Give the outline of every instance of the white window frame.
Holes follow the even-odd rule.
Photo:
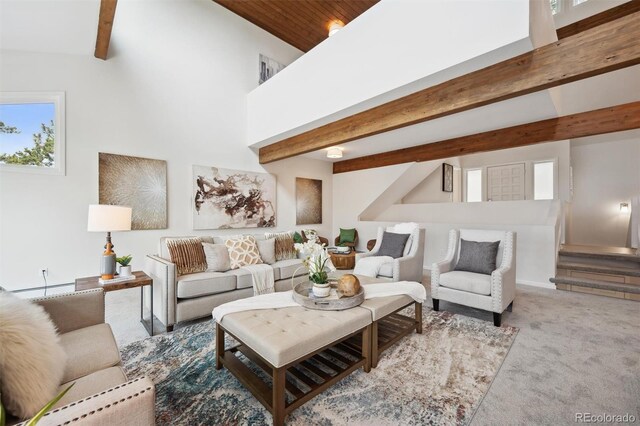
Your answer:
[[[49,167],[9,164],[0,164],[0,171],[55,175],[65,175],[66,170],[65,109],[65,92],[0,92],[0,104],[22,104],[53,103],[55,108],[54,127],[55,140],[54,151],[54,167]],[[12,123],[5,123],[9,125]]]
[[[559,175],[558,158],[550,158],[552,159],[539,160],[531,161],[531,167],[531,199],[535,201],[550,201],[548,200],[535,200],[535,165],[541,163],[553,163],[553,200],[559,199],[559,183],[558,181]]]
[[[484,167],[474,167],[468,168],[463,169],[462,196],[463,202],[469,202],[467,199],[467,192],[468,172],[473,171],[480,171],[481,179],[481,200],[478,202],[482,202],[486,201],[486,171]]]

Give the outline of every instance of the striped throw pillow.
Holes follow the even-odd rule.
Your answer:
[[[275,253],[276,261],[293,259],[297,259],[297,253],[294,245],[293,232],[282,232],[278,233],[265,233],[265,238],[268,239],[275,238]]]
[[[185,238],[167,239],[166,243],[171,258],[171,262],[175,264],[178,275],[182,275],[206,271],[207,265],[205,253],[202,244],[202,240],[197,237],[192,238]]]

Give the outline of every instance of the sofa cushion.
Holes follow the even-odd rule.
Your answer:
[[[22,418],[33,416],[56,395],[58,387],[64,375],[64,368],[67,357],[61,344],[54,325],[45,311],[41,306],[8,292],[0,292],[0,392],[4,406],[9,413]]]
[[[239,268],[240,269],[235,269],[227,272],[227,274],[234,277],[236,281],[235,288],[240,289],[249,288],[253,287],[253,282],[251,273],[247,269]],[[274,280],[276,279],[274,275]]]
[[[263,263],[257,245],[255,238],[252,236],[241,236],[243,237],[232,239],[226,239],[225,244],[228,249],[229,255],[231,262],[231,269],[236,269],[243,266]]]
[[[204,242],[202,243],[205,254],[207,265],[207,272],[224,272],[231,269],[229,253],[225,244],[213,244]]]
[[[54,407],[55,408],[63,406],[75,401],[97,394],[113,387],[127,382],[127,378],[123,370],[120,366],[116,366],[97,371],[93,373],[75,380],[75,384]],[[67,388],[73,382],[67,382],[60,386],[58,390],[59,392]]]
[[[496,268],[496,259],[500,241],[488,242],[469,241],[464,239],[460,240],[461,245],[459,257],[454,270],[472,272],[490,275]]]
[[[381,276],[391,278],[393,277],[393,262],[388,262],[380,266],[380,268],[377,276]]]
[[[168,248],[171,260],[176,266],[177,275],[181,275],[205,271],[207,267],[206,259],[201,239],[197,237],[192,238],[185,238],[167,239],[166,243]]]
[[[384,231],[380,248],[378,251],[378,256],[389,256],[393,258],[398,258],[402,257],[404,252],[407,241],[411,234],[401,234],[385,231]]]
[[[293,276],[294,272],[296,273],[295,277],[296,276],[302,276],[308,274],[308,269],[302,265],[301,260],[297,259],[291,259],[285,260],[278,261],[271,266],[274,268],[274,274],[277,269],[278,271],[277,275],[279,280],[289,279]],[[297,272],[295,272],[298,268],[300,268]]]
[[[262,261],[267,264],[272,264],[276,262],[275,247],[275,239],[266,239],[264,240],[257,240],[257,245]]]
[[[68,357],[65,367],[65,372],[61,383],[69,382],[103,369],[114,366],[119,365],[121,361],[120,354],[110,326],[109,324],[104,323],[75,330],[61,335],[60,338],[62,346]]]
[[[192,274],[184,275],[178,278],[177,289],[177,297],[185,299],[220,293],[236,289],[236,277],[229,272],[225,273],[217,272],[202,272]]]
[[[491,291],[491,276],[489,275],[475,273],[464,271],[451,271],[451,272],[440,274],[440,285],[449,288],[468,292],[481,295],[490,295]]]

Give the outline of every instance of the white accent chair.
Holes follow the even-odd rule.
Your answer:
[[[502,313],[506,310],[511,311],[516,291],[516,233],[507,231],[485,230],[451,230],[449,234],[449,242],[447,254],[445,259],[432,265],[431,274],[431,296],[433,300],[433,307],[435,311],[439,311],[439,301],[442,300],[492,312],[495,326],[500,326]],[[496,263],[496,270],[490,275],[455,270],[460,251],[460,240],[491,242],[500,240]]]
[[[403,256],[386,263],[381,266],[377,277],[388,278],[394,281],[415,281],[421,283],[423,278],[424,268],[424,258],[425,230],[417,228],[411,234],[405,246]],[[379,226],[378,230],[376,244],[370,252],[356,254],[356,263],[361,259],[377,255],[382,243],[383,236],[385,229]],[[390,227],[385,230],[389,232],[394,232],[393,227]]]

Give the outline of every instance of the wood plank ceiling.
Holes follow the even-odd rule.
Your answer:
[[[332,22],[336,21],[345,25],[377,3],[380,0],[238,0],[213,0],[217,3],[295,47],[305,52],[310,50],[328,37],[329,26]]]

